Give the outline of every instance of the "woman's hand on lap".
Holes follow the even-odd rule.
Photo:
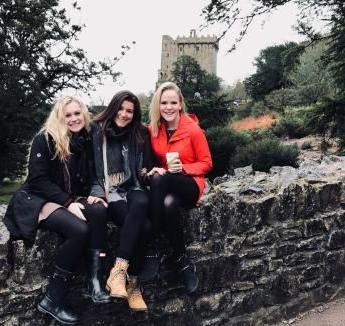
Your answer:
[[[164,175],[167,171],[166,169],[157,167],[155,167],[151,169],[152,170],[148,172],[147,175],[147,176],[151,176],[157,173],[157,174],[162,175]]]
[[[103,198],[91,196],[88,196],[87,201],[88,204],[95,204],[100,202],[101,203],[106,207],[108,207],[108,204],[107,203]]]
[[[82,209],[85,209],[84,205],[81,205],[83,204],[76,202],[74,202],[70,204],[67,209],[73,214],[77,216],[79,218],[84,221],[86,221],[86,219],[83,214],[82,211]]]

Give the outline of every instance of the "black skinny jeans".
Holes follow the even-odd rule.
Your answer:
[[[157,174],[151,177],[150,184],[151,184],[150,193],[150,216],[152,220],[154,233],[154,237],[158,237],[158,234],[162,231],[171,244],[173,251],[173,256],[177,258],[184,254],[186,250],[185,246],[184,229],[184,224],[180,208],[191,208],[195,206],[199,195],[199,190],[197,184],[191,176],[180,174],[167,173],[161,176]]]
[[[55,264],[59,267],[68,271],[73,271],[78,263],[86,246],[90,249],[100,249],[104,250],[106,247],[106,231],[107,211],[103,204],[99,203],[91,205],[87,204],[85,200],[80,201],[84,204],[85,208],[82,212],[87,220],[87,223],[77,217],[65,208],[59,208],[49,215],[49,217],[41,222],[39,226],[40,228],[44,228],[58,233],[64,238],[64,242],[58,248],[55,260]]]
[[[139,190],[133,190],[127,193],[127,201],[123,200],[109,203],[108,212],[109,217],[120,229],[120,240],[119,247],[117,251],[117,257],[125,259],[129,261],[129,275],[137,275],[139,271],[144,255],[146,241],[151,227],[148,219],[149,199],[147,192]]]

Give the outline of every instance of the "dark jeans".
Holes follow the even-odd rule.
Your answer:
[[[185,253],[184,224],[180,208],[191,208],[195,206],[199,195],[199,190],[197,185],[193,178],[187,175],[166,173],[167,174],[161,176],[157,174],[151,177],[150,200],[150,215],[153,224],[154,236],[157,237],[160,232],[164,232],[172,247],[174,256],[179,257]]]
[[[150,223],[148,219],[149,198],[147,192],[139,190],[133,190],[127,193],[127,201],[123,200],[109,203],[108,211],[108,215],[112,220],[120,229],[120,243],[117,252],[117,257],[125,259],[129,261],[129,273],[133,275],[137,275],[139,271],[144,255],[145,245],[150,228]]]

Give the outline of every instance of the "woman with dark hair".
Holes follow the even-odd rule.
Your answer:
[[[95,117],[92,130],[97,179],[92,188],[89,203],[97,202],[102,198],[108,202],[108,215],[120,229],[120,240],[115,261],[107,281],[107,287],[112,297],[127,299],[130,309],[146,311],[147,307],[142,297],[138,279],[138,275],[144,254],[146,237],[149,228],[148,213],[149,200],[145,185],[146,171],[151,168],[151,150],[148,130],[141,122],[141,112],[139,100],[135,95],[128,91],[120,91],[114,96],[106,109]],[[128,271],[128,285],[126,275]]]
[[[33,241],[38,227],[56,232],[62,236],[64,240],[57,250],[54,263],[54,270],[51,277],[44,297],[38,304],[38,310],[50,315],[60,323],[66,325],[76,324],[79,320],[78,316],[65,306],[65,297],[71,277],[85,249],[89,248],[88,283],[84,294],[92,299],[96,303],[107,303],[112,300],[102,288],[102,271],[101,266],[105,256],[107,211],[105,205],[101,202],[90,205],[87,201],[93,177],[93,159],[91,139],[89,135],[89,113],[86,106],[78,99],[67,95],[56,102],[42,129],[34,138],[31,146],[28,167],[28,176],[24,185],[12,198],[3,221],[13,237]]]

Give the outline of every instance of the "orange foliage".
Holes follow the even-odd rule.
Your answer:
[[[237,131],[255,129],[261,129],[270,127],[276,121],[272,115],[268,114],[257,117],[249,117],[235,122],[231,124],[232,128]]]

